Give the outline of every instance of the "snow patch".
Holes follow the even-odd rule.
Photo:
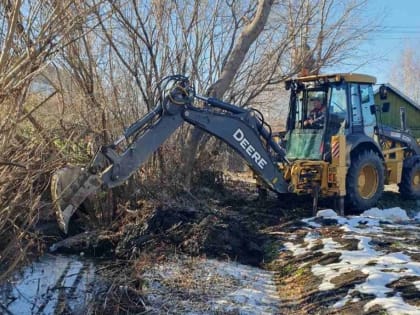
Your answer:
[[[299,256],[305,254],[309,252],[308,248],[302,244],[295,244],[290,242],[286,242],[282,245],[284,246],[284,250],[287,250],[292,252],[294,256]]]
[[[311,249],[317,245],[321,237],[321,235],[320,234],[316,232],[311,231],[307,233],[304,239],[304,241],[307,245],[306,247],[307,249]]]
[[[314,247],[318,245],[320,238],[320,233],[309,231],[304,238],[304,243],[300,244],[298,243],[296,244],[291,242],[287,242],[283,243],[283,250],[287,250],[292,252],[294,256],[299,256],[307,253],[311,251]]]
[[[400,314],[409,315],[418,315],[420,312],[420,308],[414,306],[406,303],[404,301],[400,296],[394,296],[390,297],[375,298],[374,300],[370,301],[364,306],[364,310],[367,311],[375,305],[380,305],[387,310],[388,315],[402,315]]]
[[[397,223],[398,222],[407,221],[411,219],[407,215],[406,211],[398,207],[393,207],[395,208],[383,209],[383,210],[376,208],[372,208],[363,212],[361,215],[363,217],[369,217],[388,221]]]
[[[342,307],[348,302],[353,300],[352,293],[356,291],[366,294],[371,294],[376,297],[365,305],[365,312],[375,305],[380,305],[390,314],[420,314],[420,308],[406,303],[394,290],[386,285],[403,277],[420,276],[420,262],[412,261],[410,256],[402,252],[383,252],[374,248],[373,240],[396,240],[416,239],[418,234],[419,226],[406,224],[414,221],[409,218],[405,210],[396,207],[382,210],[375,208],[369,209],[359,216],[345,217],[338,216],[332,209],[320,210],[315,217],[334,218],[345,233],[342,238],[351,238],[359,240],[357,250],[345,250],[342,245],[330,238],[321,238],[323,246],[319,251],[325,254],[333,252],[340,254],[340,261],[326,265],[315,264],[311,268],[313,274],[318,276],[323,280],[318,289],[323,290],[331,290],[336,287],[331,281],[338,276],[353,271],[360,271],[366,275],[366,280],[352,288],[345,297],[335,303],[334,307],[338,308]],[[317,234],[322,227],[318,222],[314,222],[315,218],[302,219],[317,232],[312,231],[305,237],[305,243],[298,246],[295,251],[300,253],[310,251],[311,243],[306,240],[313,238],[309,234]],[[407,230],[407,236],[403,234],[394,236],[395,230],[402,231]],[[413,250],[418,253],[419,248],[411,248],[404,246],[405,250]],[[412,283],[420,290],[420,280]],[[288,248],[293,248],[294,244],[290,243]],[[420,213],[415,217],[420,220]],[[397,224],[404,221],[405,225]]]
[[[337,218],[338,216],[336,212],[334,210],[330,209],[326,209],[322,210],[319,210],[316,215],[316,217],[331,218]]]
[[[323,226],[322,225],[317,223],[313,221],[313,218],[305,218],[307,219],[302,219],[302,223],[303,222],[307,224],[311,227],[315,228],[319,228]]]

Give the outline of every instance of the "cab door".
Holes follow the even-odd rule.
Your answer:
[[[351,108],[352,133],[363,133],[369,137],[374,138],[374,128],[376,124],[376,119],[375,115],[371,111],[371,107],[374,103],[374,98],[372,85],[368,84],[361,84],[351,83],[350,86],[350,96],[349,96]]]
[[[341,83],[332,86],[330,94],[330,103],[328,108],[329,122],[327,133],[328,137],[334,135],[340,132],[340,133],[345,134],[345,129],[348,124],[348,117],[347,94],[347,87],[346,83]]]
[[[374,137],[374,128],[376,125],[376,119],[375,114],[371,112],[371,106],[374,105],[374,95],[372,85],[366,84],[360,84],[361,103],[361,107],[363,120],[363,125],[364,133],[368,136],[372,138]]]
[[[349,91],[350,93],[349,98],[350,102],[351,116],[351,123],[352,133],[364,133],[363,123],[363,119],[361,105],[361,100],[360,95],[359,84],[353,83],[352,84],[351,82]]]

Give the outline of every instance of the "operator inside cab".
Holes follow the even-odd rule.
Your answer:
[[[325,117],[326,107],[321,98],[317,96],[313,96],[315,97],[310,98],[310,103],[312,106],[312,108],[309,113],[307,118],[304,121],[304,127],[307,128],[314,128],[319,129],[324,127]]]

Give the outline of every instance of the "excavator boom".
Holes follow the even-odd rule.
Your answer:
[[[161,102],[150,112],[130,126],[123,135],[110,145],[101,147],[92,161],[86,168],[67,168],[59,171],[54,174],[51,187],[52,191],[52,198],[60,228],[67,234],[70,219],[73,214],[88,196],[102,188],[111,188],[123,184],[163,143],[168,138],[185,122],[189,123],[215,136],[229,145],[244,159],[253,171],[261,177],[271,189],[279,193],[288,192],[288,186],[277,166],[277,162],[287,162],[284,151],[273,139],[270,128],[265,122],[261,113],[253,109],[246,109],[215,99],[197,95],[186,77],[177,75],[168,77],[166,81],[174,81],[173,87],[167,95],[161,98]],[[134,140],[120,155],[116,150],[122,141],[134,136]],[[198,99],[206,103],[204,110],[193,105],[194,99]]]

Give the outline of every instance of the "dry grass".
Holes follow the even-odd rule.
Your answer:
[[[206,261],[199,258],[194,258],[172,255],[170,260],[165,262],[156,263],[150,266],[146,272],[141,275],[148,281],[145,284],[145,295],[152,299],[153,308],[157,308],[169,314],[174,314],[193,311],[193,312],[212,313],[209,301],[222,297],[239,285],[238,280],[232,277],[225,275],[221,275],[213,270],[209,270],[201,265]]]
[[[48,116],[44,113],[31,116],[31,121],[24,120],[17,124],[9,125],[13,116],[12,112],[0,114],[0,281],[5,279],[23,262],[32,254],[38,254],[44,250],[44,241],[40,236],[35,227],[40,221],[49,220],[55,220],[51,202],[49,188],[51,175],[57,170],[68,164],[84,164],[90,160],[89,143],[84,142],[86,130],[80,127],[80,120],[74,119],[73,123],[67,119],[64,126],[62,121],[55,121],[55,115]],[[184,187],[182,175],[179,171],[181,148],[173,145],[170,142],[161,147],[160,151],[151,158],[124,186],[112,191],[111,197],[101,201],[95,212],[99,224],[103,225],[105,219],[108,226],[117,220],[124,222],[125,210],[130,209],[140,209],[148,205],[139,205],[146,200],[159,201],[164,203],[176,201],[180,193],[184,194],[188,192]],[[93,126],[97,122],[94,117],[90,117]],[[112,215],[104,215],[105,208]],[[102,141],[94,144],[98,146]],[[4,125],[9,127],[1,129]]]
[[[8,277],[11,272],[31,255],[35,255],[44,250],[44,242],[35,228],[38,222],[53,218],[49,189],[51,175],[56,170],[62,167],[68,162],[73,161],[84,155],[84,159],[87,160],[86,156],[72,144],[73,139],[77,138],[81,133],[70,132],[70,137],[58,122],[52,123],[54,115],[47,116],[43,114],[37,116],[35,112],[30,114],[19,110],[18,102],[10,98],[1,102],[0,127],[0,281]],[[30,99],[24,105],[30,106]],[[73,130],[77,130],[77,126],[73,126]]]
[[[0,191],[0,264],[2,271],[0,278],[5,278],[26,256],[29,250],[34,253],[42,250],[42,244],[33,228],[40,218],[47,215],[50,211],[50,206],[47,198],[42,198],[48,193],[49,179],[52,171],[60,166],[60,163],[45,144],[32,138],[19,137],[19,142],[16,138],[1,149],[0,158]]]

